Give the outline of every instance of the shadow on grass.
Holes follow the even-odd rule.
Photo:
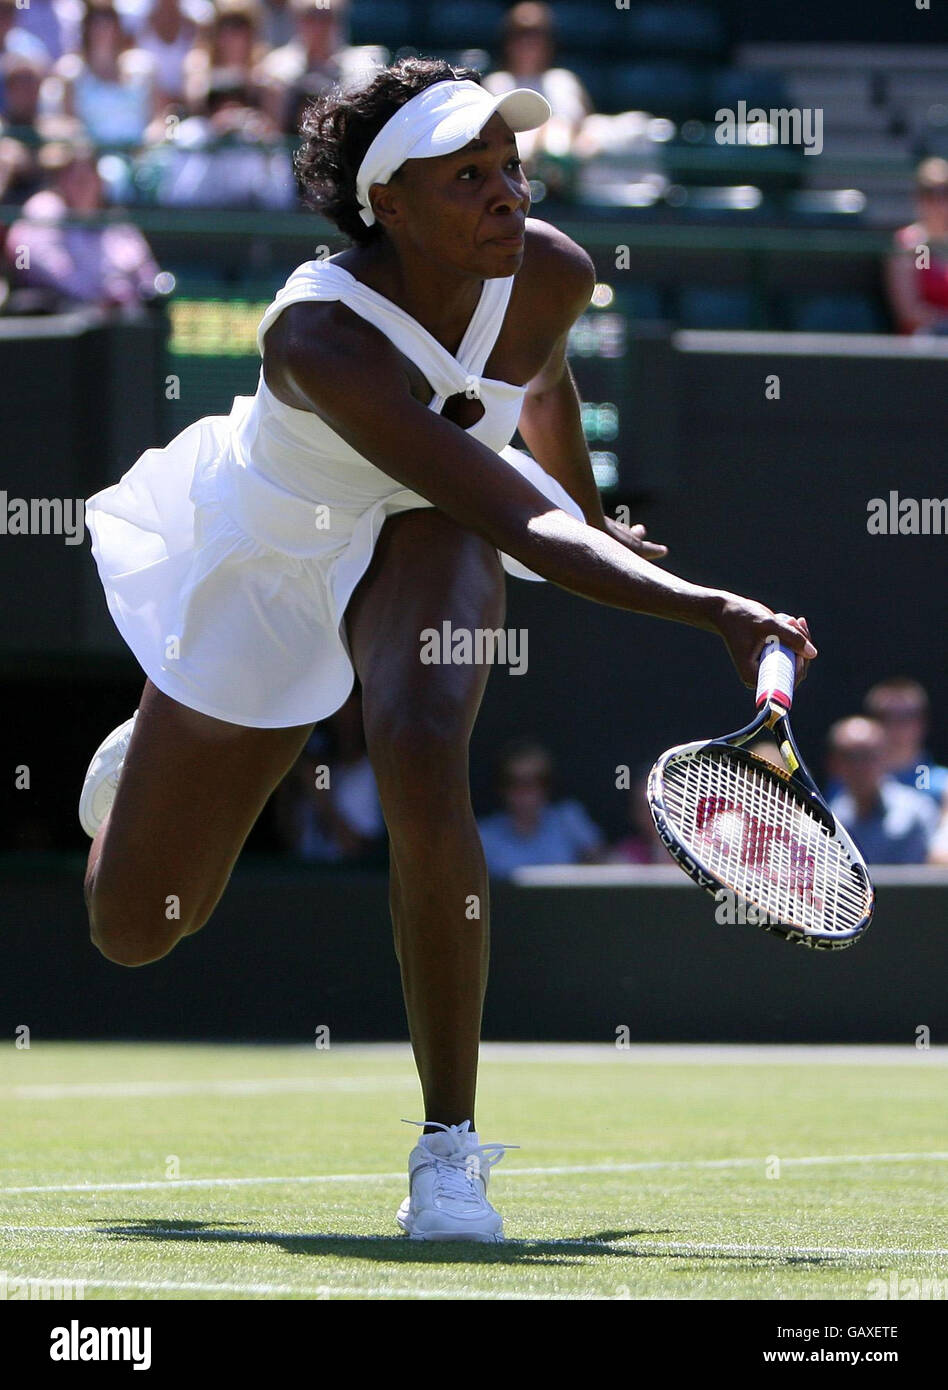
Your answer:
[[[581,1237],[531,1240],[508,1239],[501,1243],[413,1241],[402,1235],[364,1235],[322,1232],[285,1232],[248,1229],[241,1223],[209,1223],[144,1218],[115,1224],[99,1223],[99,1234],[119,1239],[141,1241],[254,1244],[283,1249],[287,1254],[376,1261],[433,1264],[471,1263],[570,1267],[589,1257],[613,1260],[656,1259],[711,1259],[745,1263],[821,1265],[830,1262],[821,1256],[789,1255],[776,1262],[772,1253],[723,1253],[696,1248],[641,1249],[618,1243],[681,1234],[667,1229],[606,1230]]]

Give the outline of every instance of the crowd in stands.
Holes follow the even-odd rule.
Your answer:
[[[5,203],[24,204],[43,184],[42,150],[47,141],[81,140],[113,154],[105,163],[113,202],[213,208],[289,208],[298,205],[290,154],[304,105],[333,85],[363,82],[392,56],[386,47],[348,44],[349,0],[84,0],[34,0],[22,10],[14,0],[0,0],[0,116],[3,144],[0,192]],[[593,106],[578,77],[553,65],[552,15],[547,6],[522,3],[509,13],[499,44],[503,65],[485,79],[493,92],[528,83],[546,94],[553,108],[552,137],[558,148],[568,148]],[[543,132],[530,132],[524,159],[543,141]]]
[[[153,260],[130,224],[117,221],[120,207],[289,210],[300,207],[291,156],[304,105],[334,84],[360,83],[409,45],[349,42],[361,0],[28,0],[0,0],[0,205],[22,211],[0,228],[5,263],[0,270],[10,288],[38,291],[7,312],[44,312],[56,295],[61,303],[118,304],[155,297]],[[545,191],[557,193],[563,155],[589,169],[598,156],[633,160],[622,176],[633,199],[676,193],[654,162],[676,125],[641,108],[651,92],[662,111],[662,72],[671,85],[674,65],[662,60],[663,45],[676,44],[704,63],[702,121],[679,116],[683,138],[700,128],[709,140],[708,112],[729,93],[762,91],[771,80],[774,100],[787,98],[775,76],[713,66],[726,60],[727,43],[719,17],[706,5],[681,5],[663,17],[661,6],[640,5],[625,28],[645,45],[638,61],[617,68],[600,10],[590,7],[588,35],[576,29],[577,8],[525,1],[504,10],[483,6],[465,23],[438,8],[431,25],[467,48],[444,44],[436,55],[480,68],[485,86],[494,93],[525,85],[544,92],[554,115],[541,130],[520,135],[519,146],[528,175],[542,169]],[[902,333],[944,333],[948,327],[948,160],[933,154],[919,166],[917,220],[899,229],[884,273],[889,320]],[[608,114],[598,110],[586,82],[597,75],[594,52],[602,72],[612,72]],[[557,61],[557,34],[568,13],[571,50],[586,79]],[[100,213],[112,209],[108,236],[99,215],[79,238],[54,230],[79,216]],[[33,227],[45,228],[33,255]],[[905,121],[904,112],[892,108],[891,122]],[[588,43],[601,31],[599,52]]]
[[[362,83],[392,56],[383,46],[348,44],[349,0],[80,0],[35,0],[21,9],[14,0],[0,0],[0,202],[21,211],[3,231],[7,279],[15,289],[35,292],[17,299],[17,312],[41,312],[78,303],[105,306],[155,298],[156,265],[142,237],[129,222],[91,217],[109,207],[153,205],[185,209],[292,209],[299,206],[291,152],[305,105],[335,84]],[[510,10],[500,44],[504,63],[486,82],[495,91],[526,82],[546,93],[555,112],[549,131],[556,148],[568,147],[593,105],[577,77],[553,64],[551,12],[543,5],[525,4]],[[528,133],[524,161],[543,144],[544,131]]]
[[[824,788],[830,804],[870,865],[948,864],[948,769],[934,761],[927,747],[929,703],[925,689],[911,678],[893,678],[874,685],[864,697],[863,712],[834,722],[827,736]],[[502,750],[497,767],[494,810],[477,821],[489,870],[495,879],[509,879],[520,867],[601,863],[648,865],[671,863],[657,835],[646,800],[644,769],[626,794],[627,832],[611,843],[580,802],[558,787],[552,755],[534,739],[517,739]],[[359,693],[316,730],[298,764],[277,795],[277,819],[282,845],[295,858],[314,863],[364,863],[384,860],[384,824],[361,726]],[[780,763],[775,745],[753,750]]]

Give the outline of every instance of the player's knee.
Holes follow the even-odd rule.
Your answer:
[[[199,924],[181,920],[180,912],[167,903],[163,910],[148,911],[144,903],[115,897],[93,887],[86,895],[91,939],[96,948],[111,962],[129,967],[138,967],[155,961],[168,954],[182,936],[196,929]]]
[[[437,797],[457,777],[465,781],[470,723],[463,700],[446,695],[426,707],[409,699],[386,702],[385,707],[374,714],[366,731],[373,766],[380,783],[388,782],[406,794],[424,797],[427,792]]]
[[[91,940],[103,956],[113,963],[128,967],[140,967],[156,961],[169,953],[179,939],[181,934],[150,931],[144,931],[126,919],[118,922],[94,914],[90,915]]]
[[[170,951],[179,939],[177,935],[156,937],[123,928],[116,930],[109,925],[104,925],[94,918],[91,921],[91,940],[104,957],[112,963],[128,967],[140,967],[160,959]]]

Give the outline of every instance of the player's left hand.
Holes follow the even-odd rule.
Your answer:
[[[605,529],[608,534],[644,559],[651,561],[663,558],[669,552],[666,545],[646,540],[646,527],[640,523],[626,525],[612,518],[605,517]]]

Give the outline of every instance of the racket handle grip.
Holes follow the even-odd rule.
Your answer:
[[[767,700],[772,701],[789,710],[792,704],[796,669],[796,659],[793,650],[782,644],[775,635],[767,639],[760,659],[756,697],[756,704],[759,709]]]

